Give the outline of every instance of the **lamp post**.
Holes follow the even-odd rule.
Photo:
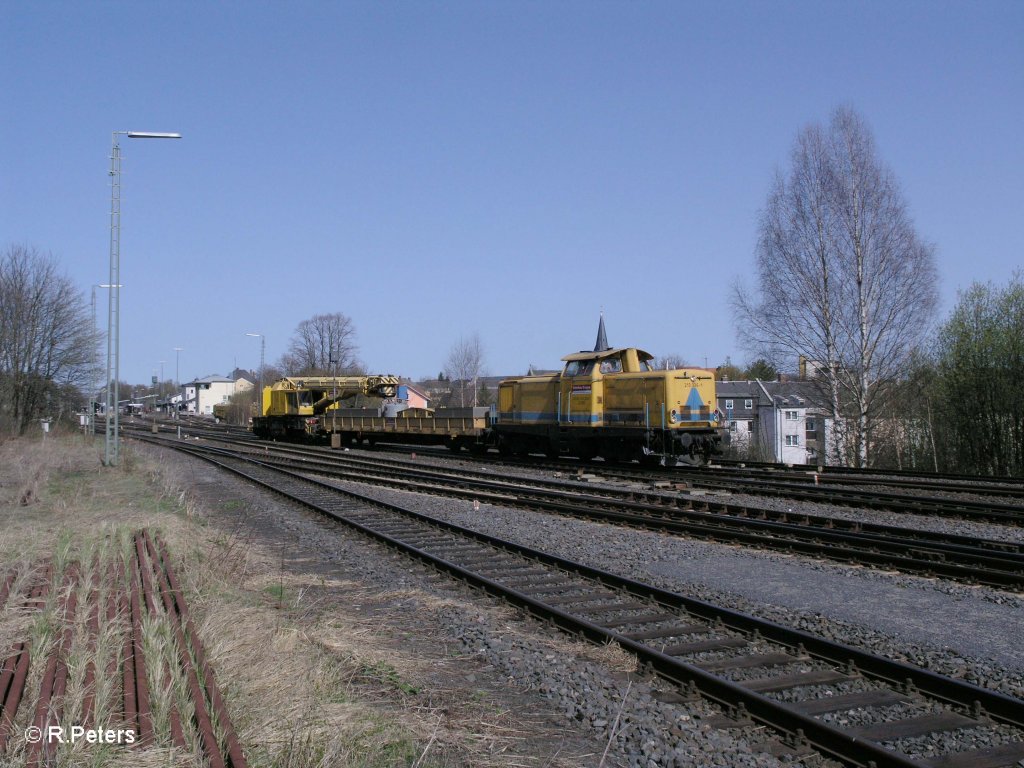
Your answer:
[[[92,283],[92,334],[94,338],[98,330],[96,323],[96,288],[114,288],[110,283]],[[93,437],[96,433],[96,405],[99,401],[98,399],[89,402],[89,407],[92,411],[89,417],[89,423],[91,426]],[[97,398],[101,391],[110,393],[111,381],[109,377],[101,387],[95,387]],[[95,372],[94,376],[99,377],[99,359],[94,346],[93,349],[93,368]],[[110,400],[109,394],[103,394],[104,412]],[[119,288],[124,288],[124,286],[116,286]],[[97,384],[94,380],[93,385]]]
[[[109,381],[102,387],[97,386],[100,373],[98,355],[98,348],[94,345],[98,334],[96,292],[97,288],[111,289],[111,284],[92,284],[91,291],[91,299],[93,342],[93,379],[92,383],[94,392],[90,397],[90,411],[88,421],[88,426],[94,436],[96,432],[95,417],[95,407],[98,402],[99,392],[109,387]],[[103,400],[106,404],[106,394]]]
[[[120,190],[121,154],[118,136],[125,135],[129,138],[152,139],[181,139],[180,133],[164,133],[121,131],[113,131],[112,136],[111,175],[110,247],[109,270],[107,357],[107,386],[104,466],[117,466],[119,455],[119,415],[118,411],[119,389],[119,328],[120,324],[119,289],[120,251]]]
[[[175,383],[175,394],[180,396],[179,366],[180,353],[184,348],[176,347],[172,349],[176,352]],[[178,418],[178,403],[175,403],[174,414],[174,418]]]
[[[258,387],[257,398],[258,414],[262,417],[262,400],[263,378],[265,354],[265,337],[262,333],[248,332],[244,335],[252,337],[260,337],[260,342],[261,350],[260,367],[258,375]]]
[[[338,404],[337,403],[337,361],[334,356],[333,348],[329,353],[329,361],[332,371],[332,375],[334,380],[333,385],[333,392],[332,419],[332,441],[331,446],[334,447],[334,434],[336,431],[336,420]]]
[[[166,362],[165,360],[160,360],[160,374],[158,394],[158,402],[164,399],[163,387],[164,375],[164,366]],[[163,405],[166,412],[166,402],[164,402]]]

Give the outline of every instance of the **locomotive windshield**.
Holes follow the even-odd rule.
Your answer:
[[[575,360],[567,363],[564,374],[566,376],[578,376],[589,375],[593,368],[594,360],[585,360],[581,361]]]

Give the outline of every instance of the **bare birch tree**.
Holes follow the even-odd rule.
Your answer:
[[[459,393],[459,403],[461,407],[466,407],[467,389],[472,394],[471,403],[475,408],[477,400],[477,380],[483,373],[483,349],[478,333],[468,337],[462,337],[452,346],[444,367],[444,374],[451,381],[453,388],[458,387]]]
[[[778,174],[761,220],[757,254],[759,297],[753,298],[738,284],[732,293],[738,326],[747,344],[779,366],[803,355],[817,363],[830,404],[833,430],[828,459],[834,463],[870,464],[871,431],[891,382],[902,373],[911,352],[921,341],[936,306],[936,273],[932,249],[918,238],[893,174],[877,157],[873,138],[862,119],[848,107],[836,110],[827,129],[813,124],[797,134],[788,175]]]
[[[320,375],[324,376],[357,372],[360,367],[356,354],[358,348],[355,343],[355,327],[352,319],[341,313],[315,315],[299,324],[289,343],[289,347],[281,359],[279,366],[292,376],[301,375]]]
[[[98,334],[93,330],[84,296],[67,277],[59,272],[55,259],[34,249],[15,245],[0,254],[0,419],[6,428],[17,434],[23,434],[34,419],[44,416],[60,416],[75,409],[82,402],[82,394],[94,380]]]
[[[658,370],[670,370],[681,369],[691,367],[684,357],[675,353],[657,357],[654,363],[654,367]]]

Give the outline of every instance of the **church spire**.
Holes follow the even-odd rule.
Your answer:
[[[603,316],[603,312],[601,312],[597,337],[594,350],[596,352],[601,352],[610,349],[607,339]]]

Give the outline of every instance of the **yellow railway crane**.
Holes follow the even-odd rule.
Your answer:
[[[366,376],[318,377],[285,377],[264,388],[262,394],[261,415],[253,419],[253,431],[257,436],[273,438],[312,438],[324,433],[322,417],[338,411],[344,401],[360,396],[383,398],[391,398],[396,395],[399,379],[392,375],[371,375]]]

